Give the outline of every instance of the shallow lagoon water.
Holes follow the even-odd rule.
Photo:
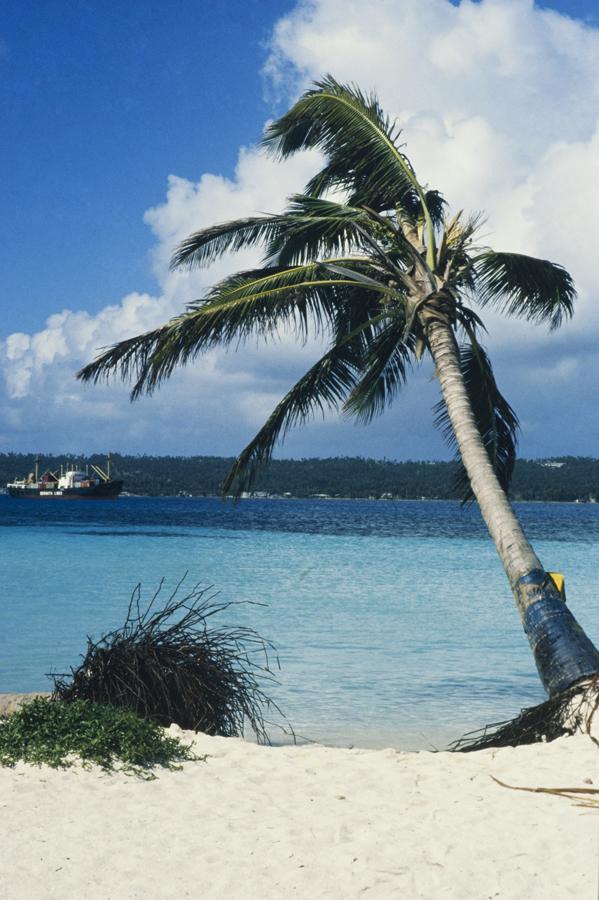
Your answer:
[[[280,662],[279,684],[268,689],[301,736],[331,744],[400,747],[406,749],[440,747],[469,730],[513,716],[520,708],[545,698],[501,567],[476,507],[463,510],[458,503],[405,501],[250,500],[234,505],[215,499],[161,498],[121,498],[116,502],[32,502],[0,497],[0,691],[48,690],[47,672],[66,672],[84,650],[86,634],[96,638],[123,622],[132,589],[141,581],[144,599],[149,600],[162,577],[167,591],[187,572],[186,584],[211,586],[223,601],[254,601],[231,608],[227,620],[252,627],[276,645]],[[569,604],[591,637],[599,642],[599,597],[596,590],[599,537],[599,505],[516,504],[518,514],[547,569],[565,572]],[[287,739],[274,727],[272,741]]]

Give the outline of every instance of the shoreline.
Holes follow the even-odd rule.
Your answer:
[[[463,754],[331,748],[319,745],[263,747],[235,738],[208,737],[171,726],[169,733],[193,744],[197,754],[208,754],[205,762],[185,763],[180,771],[157,770],[157,780],[145,781],[119,773],[109,776],[80,767],[59,771],[20,764],[13,769],[0,769],[0,801],[4,807],[0,832],[4,849],[0,892],[14,900],[43,895],[48,900],[109,900],[159,900],[201,896],[207,900],[294,897],[353,900],[367,892],[374,900],[452,898],[464,900],[566,897],[589,900],[597,895],[597,812],[551,795],[510,790],[493,782],[493,776],[513,786],[544,787],[599,785],[599,752],[587,736],[579,735],[544,744]]]
[[[274,493],[270,496],[253,496],[236,498],[230,494],[224,497],[220,494],[144,494],[130,493],[125,491],[118,496],[123,499],[180,500],[215,500],[237,504],[249,501],[274,501],[329,502],[333,501],[391,503],[452,503],[462,507],[462,501],[455,497],[428,497],[424,496],[404,497],[394,496],[390,497],[360,496],[308,496],[292,495],[286,496]],[[599,505],[596,499],[526,499],[509,497],[511,503],[515,505],[524,504],[546,504],[592,506]],[[9,497],[8,492],[0,489],[0,497]]]
[[[289,728],[289,723],[282,723],[270,723],[271,727],[269,733],[270,743],[265,745],[272,748],[318,746],[336,749],[374,751],[392,747],[398,752],[406,753],[429,752],[449,752],[447,748],[464,734],[448,733],[443,739],[428,737],[418,730],[422,740],[415,740],[414,731],[402,734],[403,742],[398,741],[398,730],[389,727],[387,723],[380,723],[358,733],[345,734],[340,731],[329,731],[325,736],[321,733],[314,736],[302,733],[301,729]],[[0,691],[0,716],[11,714],[36,697],[52,697],[52,691],[6,692]],[[258,745],[254,735],[244,735],[241,739],[248,743]]]
[[[9,714],[14,712],[27,702],[37,697],[50,697],[52,692],[44,691],[35,691],[31,692],[0,692],[0,716]]]

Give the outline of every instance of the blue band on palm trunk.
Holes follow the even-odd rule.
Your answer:
[[[551,697],[581,680],[599,672],[599,652],[584,632],[566,605],[549,576],[542,570],[538,569],[530,572],[517,581],[516,590],[523,603],[523,625],[533,652],[539,674],[546,691]]]

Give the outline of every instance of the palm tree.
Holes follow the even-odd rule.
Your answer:
[[[515,458],[518,418],[499,390],[480,338],[485,329],[474,304],[555,328],[572,315],[575,290],[570,274],[553,262],[513,253],[497,252],[476,243],[478,221],[459,212],[450,217],[440,193],[422,186],[405,154],[396,125],[385,116],[376,98],[327,77],[303,95],[287,113],[267,128],[263,145],[279,159],[304,149],[319,148],[325,164],[306,186],[305,193],[291,197],[285,212],[225,222],[192,234],[177,248],[172,261],[173,269],[208,265],[224,253],[260,244],[266,248],[263,266],[225,278],[164,326],[118,343],[80,371],[79,378],[92,382],[115,373],[134,382],[132,398],[152,391],[178,367],[213,347],[258,336],[266,339],[291,326],[304,341],[312,329],[329,337],[328,350],[292,387],[236,461],[224,484],[224,492],[245,490],[290,427],[331,406],[366,422],[392,402],[414,364],[428,351],[433,360],[442,395],[436,418],[459,450],[464,499],[476,498],[505,570],[545,688],[551,697],[599,671],[599,653],[575,620],[523,532],[506,496]]]

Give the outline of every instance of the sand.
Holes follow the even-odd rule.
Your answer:
[[[51,696],[50,692],[31,692],[29,693],[0,693],[0,715],[4,715],[9,714],[17,710],[23,705],[36,697],[47,697]]]
[[[513,784],[532,786],[599,786],[599,751],[587,736],[578,735],[547,744],[467,754],[329,748],[318,746],[264,748],[241,740],[194,735],[173,727],[170,732],[195,740],[197,752],[209,754],[206,762],[186,763],[180,772],[159,771],[159,779],[149,782],[121,774],[109,775],[79,767],[59,771],[20,764],[14,769],[0,768],[0,896],[6,900],[45,898],[115,900],[183,898],[375,898],[485,900],[492,898],[596,899],[598,879],[599,813],[554,796],[511,791],[493,782],[491,775]]]

